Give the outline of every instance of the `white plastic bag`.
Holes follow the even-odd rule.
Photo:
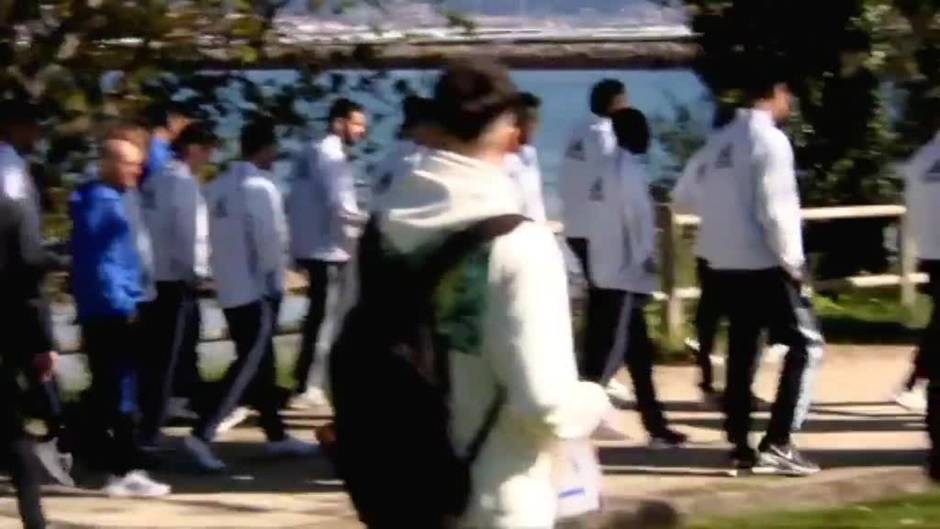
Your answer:
[[[553,481],[555,486],[557,501],[557,519],[562,520],[601,510],[601,500],[602,474],[595,447],[588,439],[563,441],[558,444],[553,453]]]

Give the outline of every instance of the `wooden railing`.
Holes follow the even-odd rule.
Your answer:
[[[910,308],[916,303],[917,284],[928,281],[926,275],[918,273],[914,236],[907,224],[906,207],[898,205],[875,205],[871,206],[851,206],[802,209],[803,222],[828,221],[842,219],[880,218],[893,219],[900,223],[899,238],[899,274],[891,274],[858,276],[812,282],[816,290],[837,291],[898,286],[901,305]],[[699,224],[699,217],[674,213],[669,205],[660,205],[657,210],[657,219],[660,230],[661,291],[654,296],[663,303],[663,333],[670,344],[678,344],[683,338],[685,322],[684,301],[699,298],[700,290],[694,287],[683,287],[679,285],[677,258],[682,240],[682,228]]]

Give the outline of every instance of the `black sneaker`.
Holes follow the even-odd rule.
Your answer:
[[[927,473],[929,478],[935,483],[940,484],[940,455],[936,455],[932,453],[928,456],[927,469]]]
[[[729,474],[733,477],[750,474],[757,463],[758,455],[756,451],[747,446],[741,446],[733,449],[730,455],[731,467]]]
[[[664,430],[655,434],[651,435],[649,446],[654,449],[670,449],[679,448],[686,444],[689,436],[673,430],[665,429]]]
[[[806,477],[817,473],[821,470],[819,465],[805,458],[791,445],[782,446],[776,445],[769,445],[758,453],[757,463],[752,470],[754,474],[765,475],[776,475],[796,477]]]

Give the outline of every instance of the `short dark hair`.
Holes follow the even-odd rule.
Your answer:
[[[529,122],[535,120],[538,115],[538,111],[541,106],[541,99],[537,96],[529,92],[523,92],[519,94],[515,108],[516,117],[520,124]]]
[[[626,88],[623,82],[615,79],[608,78],[600,81],[593,86],[590,96],[590,109],[595,115],[602,116],[608,116],[610,113],[610,108],[614,101],[617,97],[626,94]]]
[[[333,122],[336,119],[344,119],[349,118],[354,112],[363,112],[363,108],[362,105],[347,98],[339,98],[331,105],[328,116],[329,122]]]
[[[403,118],[402,129],[407,129],[417,125],[429,122],[433,119],[433,104],[430,99],[414,95],[410,95],[404,99],[402,106]]]
[[[462,59],[450,63],[439,78],[434,90],[433,100],[439,123],[445,131],[459,139],[466,141],[477,139],[495,119],[514,108],[518,100],[518,89],[512,81],[506,68],[497,62],[478,59]]]
[[[277,143],[277,137],[275,127],[275,122],[269,118],[263,117],[255,119],[243,127],[240,137],[240,143],[241,153],[243,157],[248,158],[253,156],[262,150]]]
[[[210,146],[214,146],[218,144],[218,138],[210,124],[200,121],[196,121],[187,125],[173,143],[172,148],[178,157],[183,155],[187,147],[191,145]]]
[[[745,97],[745,103],[752,104],[757,101],[773,97],[776,87],[781,84],[789,87],[791,81],[788,70],[784,61],[771,58],[751,58],[745,60],[741,70],[744,74],[742,85],[742,90]]]
[[[651,139],[651,133],[648,121],[643,113],[636,109],[632,108],[626,108],[615,111],[611,116],[613,127],[619,146],[629,151],[634,154],[643,154],[647,152],[649,148]]]
[[[166,127],[169,123],[170,118],[172,115],[190,117],[191,113],[182,103],[175,101],[170,101],[153,104],[146,109],[144,117],[144,123],[148,128]]]

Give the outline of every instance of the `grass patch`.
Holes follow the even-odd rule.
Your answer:
[[[691,523],[687,529],[882,529],[905,528],[940,528],[940,491],[917,495],[882,501],[852,505],[833,509],[798,512],[769,513],[744,517],[723,518]]]

